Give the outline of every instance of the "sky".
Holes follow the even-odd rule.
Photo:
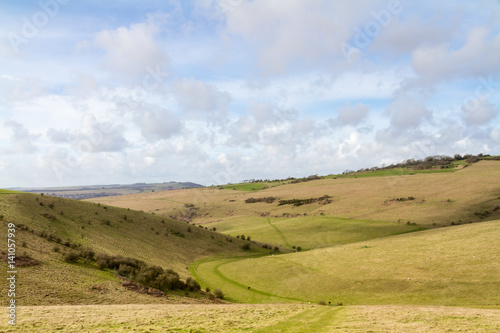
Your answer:
[[[437,155],[472,154],[500,154],[500,0],[457,1],[329,0],[181,0],[111,1],[42,0],[38,1],[1,1],[0,7],[0,188],[61,186],[147,182],[189,181],[209,185],[256,179],[271,179],[332,174]]]

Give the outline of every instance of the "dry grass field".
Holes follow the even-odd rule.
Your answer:
[[[295,184],[288,184],[255,191],[212,188],[204,188],[92,199],[93,202],[156,213],[158,215],[178,217],[186,214],[185,204],[195,205],[198,209],[192,218],[193,222],[232,235],[249,235],[256,239],[285,246],[300,246],[305,249],[335,245],[347,242],[382,237],[410,231],[481,221],[499,219],[500,213],[500,161],[482,161],[454,172],[426,173],[372,177],[325,179]],[[332,202],[327,204],[312,203],[296,207],[292,205],[278,205],[278,200],[317,198],[329,194]],[[248,198],[277,197],[274,203],[244,203]],[[350,230],[345,233],[346,238],[338,236],[339,228],[335,224],[340,221],[349,222]],[[402,201],[397,199],[410,197],[415,199]]]
[[[365,306],[355,306],[333,307],[313,305],[247,305],[241,304],[219,305],[144,305],[104,305],[23,307],[19,309],[20,322],[14,327],[8,326],[4,321],[0,322],[0,331],[5,332],[178,332],[247,332],[260,333],[289,332],[302,333],[329,332],[348,333],[371,332],[413,332],[418,333],[437,332],[461,332],[488,333],[500,331],[500,310],[451,307]]]

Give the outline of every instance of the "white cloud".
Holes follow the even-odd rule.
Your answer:
[[[353,125],[357,125],[361,123],[367,117],[370,106],[361,103],[357,103],[352,106],[348,103],[345,103],[338,111],[337,117],[331,122],[333,126]]]
[[[427,118],[431,116],[431,112],[423,102],[421,96],[414,96],[402,95],[396,97],[394,101],[387,107],[387,111],[391,116],[391,125],[399,129],[418,128],[424,118]]]
[[[148,69],[153,70],[159,65],[164,65],[168,59],[166,52],[162,48],[159,42],[155,39],[155,35],[160,31],[161,21],[150,18],[147,22],[141,23],[135,23],[127,27],[122,26],[114,30],[103,30],[96,34],[94,40],[95,45],[105,50],[106,54],[105,63],[107,68],[120,74],[127,75],[138,76],[142,77],[148,73]]]
[[[226,114],[228,110],[228,106],[231,100],[229,93],[220,91],[215,84],[203,82],[203,81],[192,79],[183,79],[172,86],[173,93],[183,110],[205,116],[209,118],[223,118]]]
[[[467,104],[462,107],[462,113],[465,120],[468,125],[482,125],[487,123],[494,119],[497,115],[499,111],[496,107],[483,96],[481,96],[473,101],[469,101],[471,105]]]
[[[136,121],[140,128],[142,136],[149,142],[155,142],[163,139],[167,139],[181,131],[182,127],[181,123],[178,117],[170,110],[153,105],[146,104],[140,112],[135,115]]]
[[[37,152],[38,150],[33,141],[37,140],[41,135],[32,134],[20,123],[9,119],[4,122],[4,127],[9,128],[12,132],[10,139],[12,145],[8,152],[16,154],[32,154]]]
[[[116,126],[109,122],[99,122],[93,114],[87,114],[83,117],[81,126],[76,135],[74,145],[77,152],[82,153],[111,152],[117,152],[126,148],[129,144],[123,135],[123,126]]]
[[[449,80],[455,77],[474,77],[489,74],[500,71],[500,57],[496,56],[500,53],[500,33],[496,32],[484,27],[471,28],[463,45],[457,47],[449,43],[445,43],[435,46],[427,46],[417,49],[412,56],[412,65],[416,72],[425,80],[429,80],[432,82],[439,80]]]
[[[192,2],[152,0],[142,7],[125,0],[119,9],[102,1],[97,12],[81,4],[81,12],[64,11],[25,46],[19,57],[14,57],[0,44],[0,104],[0,143],[2,186],[67,183],[166,181],[180,178],[209,184],[253,178],[267,178],[332,173],[435,154],[494,153],[499,145],[498,86],[500,43],[498,20],[500,5],[495,0],[456,3],[425,1],[401,3],[402,10],[392,14],[388,22],[378,22],[376,16],[398,1],[379,0],[361,1],[295,0],[279,1],[257,0],[201,0]],[[15,26],[39,7],[11,2],[19,16],[8,10],[0,10],[0,37],[23,27]],[[341,43],[355,44],[356,33],[369,27],[375,28],[355,59],[344,59]]]
[[[307,66],[313,66],[318,62],[329,62],[331,57],[337,56],[342,53],[339,45],[350,38],[351,33],[350,28],[355,25],[360,15],[360,8],[358,3],[345,1],[328,1],[314,0],[310,1],[290,0],[285,2],[258,0],[257,1],[245,2],[226,13],[227,23],[227,30],[229,34],[239,36],[256,51],[260,68],[267,74],[280,74],[289,69],[293,63],[299,62]],[[363,6],[370,7],[371,3],[364,2]]]

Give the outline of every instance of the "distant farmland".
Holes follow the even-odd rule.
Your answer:
[[[32,193],[43,193],[52,196],[60,197],[77,200],[101,197],[122,195],[153,192],[158,191],[164,191],[180,189],[204,187],[202,185],[190,182],[173,182],[155,183],[143,183],[127,184],[123,185],[119,184],[82,186],[64,187],[38,188],[12,188],[14,190]]]

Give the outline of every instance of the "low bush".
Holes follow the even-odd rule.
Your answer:
[[[68,263],[73,263],[78,261],[80,257],[78,252],[74,251],[69,251],[64,257],[64,261]]]
[[[224,298],[224,294],[222,290],[218,289],[215,289],[214,292],[214,296],[219,299],[223,299]]]

